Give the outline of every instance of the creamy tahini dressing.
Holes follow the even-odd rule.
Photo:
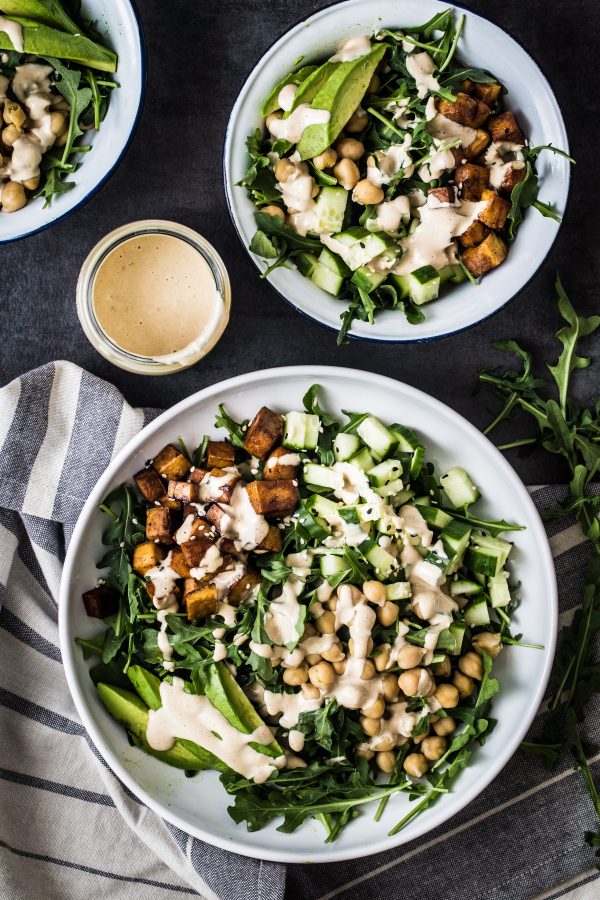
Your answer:
[[[264,629],[273,643],[281,647],[297,644],[299,639],[298,626],[300,611],[300,605],[298,599],[304,589],[306,580],[310,572],[311,557],[309,551],[302,553],[288,555],[285,562],[292,567],[292,573],[283,584],[281,594],[271,600],[269,608],[264,617]]]
[[[377,213],[375,217],[367,220],[366,225],[367,229],[372,231],[381,230],[390,233],[397,232],[403,220],[408,218],[410,214],[410,205],[408,196],[401,195],[389,201],[385,201],[379,204],[376,208]]]
[[[510,171],[524,169],[525,163],[523,156],[523,145],[507,142],[494,142],[488,148],[485,154],[485,163],[490,171],[490,185],[497,190],[501,188],[506,176]]]
[[[414,171],[414,165],[408,151],[412,143],[412,135],[407,134],[402,144],[393,144],[385,151],[378,151],[375,155],[375,164],[367,164],[367,179],[377,186],[388,184],[398,173],[402,168],[404,177],[410,178]]]
[[[23,133],[14,143],[12,155],[7,165],[0,170],[0,175],[9,177],[12,181],[23,183],[40,175],[40,165],[43,155],[54,143],[56,138],[51,129],[51,120],[50,109],[52,102],[52,96],[50,92],[50,76],[53,71],[52,66],[28,63],[16,68],[12,83],[14,93],[27,110],[30,123],[27,133]]]
[[[440,146],[440,148],[429,157],[427,161],[420,166],[418,170],[418,174],[421,180],[428,183],[439,178],[445,172],[453,169],[456,164],[452,151],[445,146]]]
[[[420,223],[412,234],[402,240],[403,255],[392,269],[396,274],[407,274],[422,266],[431,265],[439,270],[456,262],[456,248],[455,239],[466,231],[469,226],[477,219],[481,208],[481,203],[462,200],[460,207],[443,207],[433,208],[427,205],[420,207]]]
[[[249,734],[244,734],[236,729],[211,703],[208,697],[185,692],[183,680],[174,677],[172,685],[165,681],[160,684],[161,707],[157,710],[150,710],[146,738],[150,746],[157,751],[166,751],[173,747],[177,739],[190,740],[212,753],[237,773],[257,783],[264,783],[276,769],[285,766],[285,756],[271,758],[249,746],[252,742],[267,746],[272,742],[273,736],[269,728],[264,724]]]
[[[471,145],[477,136],[477,130],[453,121],[438,113],[428,122],[427,131],[431,136],[440,141],[459,140],[462,146],[467,147]]]
[[[238,550],[251,550],[258,546],[265,538],[269,530],[269,526],[264,516],[255,512],[245,486],[242,482],[238,482],[235,487],[229,504],[220,503],[226,514],[221,520],[220,529],[221,535],[234,541]]]
[[[167,359],[193,353],[210,340],[221,326],[226,311],[210,267],[200,252],[185,240],[168,234],[150,233],[129,238],[113,248],[101,262],[93,282],[93,308],[100,327],[113,342],[126,351],[145,357]]]
[[[353,35],[341,41],[335,54],[330,58],[330,62],[349,62],[368,54],[371,50],[371,42],[368,35]]]
[[[300,465],[301,459],[299,454],[290,452],[282,454],[276,457],[272,457],[267,460],[266,467],[269,468],[274,468],[277,466],[285,466],[294,467]]]
[[[406,67],[410,75],[414,78],[417,88],[417,94],[419,98],[424,98],[430,91],[439,90],[440,84],[433,74],[436,67],[435,63],[431,57],[427,52],[411,52],[406,58]]]
[[[172,550],[159,565],[149,570],[146,574],[148,581],[152,583],[154,588],[153,599],[154,606],[158,609],[162,609],[169,605],[173,597],[177,580],[181,577],[175,570],[171,568],[172,554]]]
[[[269,123],[268,130],[276,139],[282,139],[294,144],[299,143],[306,128],[311,125],[327,123],[331,117],[329,111],[311,107],[308,103],[304,103],[297,106],[289,116],[281,119],[274,119]]]
[[[294,84],[287,84],[279,91],[278,100],[279,107],[285,111],[289,111],[293,105],[295,96],[298,89],[298,86]]]
[[[0,15],[0,31],[4,32],[9,38],[13,46],[14,50],[20,53],[24,52],[23,35],[22,28],[20,24]]]

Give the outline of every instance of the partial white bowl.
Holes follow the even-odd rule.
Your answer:
[[[289,367],[261,371],[230,379],[189,397],[151,423],[115,457],[87,500],[69,545],[61,587],[59,614],[61,651],[68,683],[81,718],[96,747],[122,782],[152,809],[179,828],[211,844],[251,857],[288,862],[327,862],[379,853],[427,833],[463,808],[496,776],[520,744],[541,702],[551,668],[557,629],[557,590],[552,559],[544,528],[525,487],[496,448],[463,418],[438,401],[412,387],[375,374],[335,367]],[[457,462],[468,470],[486,499],[481,508],[487,514],[526,525],[526,531],[515,533],[514,570],[521,583],[522,602],[515,616],[515,630],[545,649],[506,648],[495,666],[502,688],[493,705],[498,724],[483,747],[475,750],[472,763],[459,777],[453,790],[391,839],[387,833],[411,807],[406,797],[394,794],[378,824],[373,821],[373,806],[365,808],[332,845],[324,845],[324,831],[317,822],[308,822],[292,835],[276,832],[277,821],[259,832],[249,833],[244,825],[235,825],[226,811],[231,801],[214,773],[202,773],[190,781],[184,774],[129,746],[124,730],[110,717],[98,699],[80,649],[74,642],[75,636],[90,637],[99,632],[99,623],[86,616],[80,595],[96,582],[105,517],[97,507],[108,491],[130,477],[163,446],[180,434],[188,446],[195,446],[205,433],[215,434],[214,421],[217,405],[222,402],[235,419],[251,417],[264,403],[280,411],[302,407],[302,396],[314,381],[322,386],[325,407],[331,411],[367,409],[385,421],[400,421],[418,430],[428,445],[428,457],[441,469]]]
[[[450,4],[436,0],[347,0],[319,11],[289,30],[268,50],[249,75],[232,110],[227,131],[224,155],[224,174],[229,210],[242,243],[247,248],[256,229],[253,206],[243,187],[237,186],[248,166],[245,138],[262,124],[260,108],[269,91],[291,68],[300,56],[304,65],[332,54],[339,40],[351,34],[372,33],[384,26],[399,28],[423,23]],[[505,262],[484,278],[477,288],[468,282],[450,289],[443,298],[425,305],[426,321],[416,327],[409,324],[400,311],[379,312],[374,325],[356,321],[349,333],[353,337],[384,342],[424,341],[442,337],[467,329],[495,313],[522,290],[546,258],[557,235],[559,224],[530,209]],[[465,10],[466,21],[457,52],[465,63],[491,71],[508,87],[508,105],[522,124],[533,147],[550,143],[568,152],[568,141],[561,113],[548,81],[526,50],[507,33],[480,15]],[[320,323],[338,331],[345,304],[322,291],[296,270],[279,267],[266,278],[290,305]],[[537,157],[542,199],[553,204],[560,214],[565,212],[569,183],[569,162],[560,156],[546,152]],[[251,258],[262,273],[267,267],[266,261],[251,253]]]
[[[81,166],[70,178],[75,184],[74,188],[53,198],[45,209],[43,197],[29,201],[24,208],[14,213],[7,214],[0,212],[0,244],[26,237],[43,230],[75,211],[99,189],[118,166],[133,136],[141,112],[146,76],[145,50],[140,19],[133,3],[128,0],[82,0],[81,19],[93,21],[106,44],[118,54],[118,69],[114,77],[120,86],[112,94],[107,114],[98,132],[89,132],[82,143],[92,144],[93,150],[79,156]]]

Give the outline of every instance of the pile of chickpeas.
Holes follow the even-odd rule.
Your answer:
[[[361,679],[381,679],[381,694],[370,706],[360,709],[360,724],[368,740],[377,737],[385,727],[387,704],[419,698],[434,698],[447,713],[472,696],[484,672],[481,652],[485,651],[494,659],[502,649],[500,634],[483,631],[472,638],[473,649],[454,659],[445,654],[442,660],[425,668],[420,665],[425,651],[417,646],[406,644],[399,649],[396,666],[401,673],[388,671],[392,646],[388,643],[375,646],[371,637],[368,643],[369,658],[365,659]],[[300,665],[284,669],[283,680],[286,685],[300,687],[305,699],[317,699],[333,685],[336,675],[342,675],[346,667],[346,655],[340,640],[336,639],[324,653],[306,656]],[[416,748],[403,759],[403,768],[410,777],[422,777],[432,764],[441,758],[448,748],[448,737],[456,730],[457,722],[449,713],[444,716],[430,715],[427,729],[410,739]],[[361,743],[357,745],[357,755],[375,762],[380,771],[390,775],[396,764],[396,748],[407,743],[405,738],[386,735],[376,742],[377,749],[373,750]],[[392,627],[400,617],[398,604],[386,599],[385,585],[373,580],[362,584],[362,593],[376,608],[376,621],[385,628]],[[327,608],[310,624],[306,625],[301,641],[312,636],[335,634],[337,596],[333,596],[323,605]],[[348,643],[348,653],[353,654],[353,642],[351,638]]]

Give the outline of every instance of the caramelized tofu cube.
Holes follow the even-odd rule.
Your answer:
[[[218,605],[218,595],[216,586],[213,584],[203,584],[193,579],[186,579],[184,586],[184,595],[183,597],[188,621],[207,617],[215,613]]]
[[[181,501],[169,497],[167,493],[165,492],[158,502],[159,502],[161,506],[173,511],[177,511],[181,510],[182,506]]]
[[[475,139],[468,146],[461,150],[462,156],[468,160],[474,159],[482,154],[489,144],[490,142],[490,137],[487,131],[478,128]]]
[[[153,542],[144,542],[136,546],[133,552],[132,567],[137,574],[143,577],[150,570],[158,566],[164,557],[164,552],[162,548]]]
[[[228,472],[218,468],[211,470],[202,484],[200,491],[201,498],[219,503],[229,503],[236,485],[240,479],[239,473]]]
[[[165,494],[164,485],[157,471],[153,468],[147,468],[134,475],[135,482],[141,494],[147,501],[152,502],[160,499]]]
[[[88,591],[83,593],[82,597],[87,616],[99,619],[103,619],[115,614],[118,610],[119,606],[119,595],[116,590],[106,585],[98,585],[97,587]]]
[[[454,178],[459,190],[461,198],[470,201],[477,201],[481,199],[482,194],[489,184],[490,174],[489,170],[484,167],[476,165],[472,163],[468,163],[457,167],[454,173]]]
[[[494,105],[501,93],[501,85],[495,81],[493,84],[474,83],[472,92],[475,97],[490,107]]]
[[[182,578],[186,578],[190,577],[190,567],[186,561],[183,553],[180,548],[176,548],[171,553],[170,567]]]
[[[459,238],[461,245],[466,248],[475,246],[481,243],[488,232],[482,222],[477,220],[473,222]]]
[[[270,455],[266,461],[263,471],[263,480],[294,479],[298,473],[299,465],[295,460],[300,458],[294,453],[282,447],[277,447]]]
[[[208,468],[226,468],[235,465],[235,448],[229,442],[213,441],[209,441],[207,445],[207,450],[206,454],[207,464]]]
[[[472,127],[478,111],[478,101],[474,99],[465,93],[459,92],[455,101],[451,102],[441,98],[438,103],[438,110],[440,114],[453,121],[459,124]]]
[[[512,166],[506,171],[501,185],[499,191],[509,197],[514,187],[524,179],[526,174],[526,168],[524,164],[518,168]]]
[[[456,189],[454,186],[447,186],[445,187],[434,188],[428,191],[428,196],[435,198],[434,205],[457,206]]]
[[[153,460],[152,464],[156,471],[167,480],[182,480],[187,474],[191,467],[191,463],[183,453],[173,445],[169,444],[158,453]]]
[[[507,142],[522,145],[524,144],[524,137],[522,132],[517,123],[513,113],[509,111],[506,111],[497,116],[491,118],[488,123],[488,127],[491,137],[494,142]]]
[[[222,520],[227,514],[225,510],[216,503],[210,505],[204,514],[204,518],[220,533],[222,529],[221,524]]]
[[[176,600],[178,604],[181,599],[181,589],[176,583],[172,588],[172,589],[168,598]],[[149,597],[153,599],[156,592],[156,585],[151,581],[146,583],[146,590]]]
[[[291,480],[274,480],[272,481],[255,481],[248,484],[246,488],[253,507],[257,513],[275,518],[280,518],[291,514],[296,508],[298,501],[298,486]]]
[[[190,472],[189,477],[189,481],[195,484],[199,484],[208,473],[208,470],[199,468],[194,468],[194,470]]]
[[[227,602],[231,605],[236,606],[244,602],[257,593],[261,583],[261,577],[258,571],[249,565],[240,580],[237,583],[229,592],[227,598]]]
[[[244,449],[258,459],[264,459],[269,453],[275,444],[281,440],[283,433],[283,427],[284,421],[282,416],[274,412],[267,407],[262,407],[256,415],[248,427],[244,442]]]
[[[185,481],[169,481],[168,488],[168,497],[186,503],[197,502],[198,498],[198,488],[197,484],[192,483]]]
[[[199,567],[208,550],[214,543],[210,538],[200,535],[195,535],[181,545],[181,549],[185,562],[192,568]]]
[[[481,197],[484,205],[478,216],[479,221],[488,227],[495,230],[500,230],[504,227],[511,205],[509,201],[501,197],[492,190],[484,190]]]
[[[459,85],[461,92],[471,95],[474,91],[475,83],[469,79],[464,79]]]
[[[256,553],[279,553],[282,548],[282,539],[280,529],[275,525],[270,525],[268,533],[260,544],[256,548]]]
[[[470,248],[463,253],[461,258],[463,263],[475,278],[480,278],[499,265],[504,261],[508,252],[508,246],[500,237],[492,231],[479,246]]]
[[[146,521],[146,536],[149,541],[158,541],[162,543],[171,543],[172,539],[173,525],[171,515],[171,511],[167,508],[161,506],[148,509]]]
[[[479,129],[487,121],[491,114],[491,110],[488,105],[480,100],[477,100],[477,110],[472,122],[472,127]]]

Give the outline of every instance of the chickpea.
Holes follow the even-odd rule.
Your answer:
[[[381,720],[378,718],[372,718],[361,716],[359,721],[363,730],[369,737],[373,737],[379,734],[381,729]]]
[[[325,605],[330,611],[335,612],[337,608],[337,597],[333,596],[325,603]]]
[[[335,677],[335,673],[330,663],[322,661],[317,664],[310,667],[308,674],[309,679],[312,684],[321,689],[326,689],[330,687],[333,682]]]
[[[338,661],[333,661],[332,666],[336,674],[340,675],[345,672],[347,661],[345,659]]]
[[[315,626],[320,634],[334,634],[336,630],[336,622],[334,613],[330,611],[324,611],[315,621]]]
[[[333,167],[338,159],[338,154],[334,148],[330,147],[321,153],[314,157],[313,156],[312,162],[316,169],[321,171]]]
[[[53,134],[57,136],[57,137],[63,134],[68,128],[68,119],[64,112],[60,111],[54,111],[50,113],[50,128]]]
[[[2,187],[0,195],[0,201],[2,205],[2,210],[7,213],[18,211],[26,205],[27,200],[24,188],[22,184],[10,181]]]
[[[388,673],[382,680],[382,689],[385,700],[390,701],[394,701],[398,695],[398,676],[392,673]]]
[[[389,644],[383,644],[374,649],[376,654],[373,660],[377,672],[382,672],[386,670],[389,664],[390,659],[391,645]]]
[[[294,173],[296,168],[292,162],[287,158],[283,158],[278,161],[274,170],[275,177],[279,183],[283,183],[287,182],[292,174]]]
[[[421,753],[410,753],[405,759],[403,763],[403,768],[408,775],[412,777],[422,777],[427,772],[428,766],[426,757]]]
[[[483,665],[482,658],[475,651],[471,651],[463,655],[459,660],[459,668],[462,673],[467,676],[478,681],[482,679],[483,675]]]
[[[276,216],[283,222],[285,222],[285,213],[281,208],[274,205],[269,205],[262,208],[261,212],[265,213],[271,216]]]
[[[312,684],[308,683],[302,685],[301,689],[304,697],[309,700],[315,700],[320,698],[320,692],[318,688]]]
[[[348,646],[350,654],[354,655],[355,646],[353,638],[350,638],[348,642]],[[374,645],[373,640],[370,636],[367,643],[367,654],[371,653]]]
[[[16,102],[7,101],[4,106],[3,115],[4,122],[8,125],[13,124],[20,130],[23,126],[26,120],[26,115],[23,109]]]
[[[336,642],[329,648],[321,652],[324,659],[329,662],[341,662],[344,658],[344,653],[340,644]]]
[[[57,137],[55,141],[53,146],[59,148],[65,146],[68,138],[68,130],[65,130],[62,134]]]
[[[22,182],[24,188],[28,190],[35,190],[39,187],[40,179],[40,175],[37,175]]]
[[[459,671],[455,671],[452,681],[454,686],[458,689],[459,694],[461,698],[468,698],[473,692],[475,687],[473,679],[465,675]]]
[[[391,601],[386,601],[383,605],[378,608],[376,613],[377,619],[384,627],[391,627],[396,621],[398,619],[399,611],[397,604]]]
[[[322,658],[320,654],[308,654],[305,658],[306,662],[311,666],[317,665],[321,660]]]
[[[317,629],[311,624],[309,623],[305,625],[303,633],[301,639],[303,641],[310,637],[313,637],[317,635]]]
[[[374,74],[371,79],[367,88],[367,93],[372,94],[377,92],[381,86],[381,81],[380,77],[376,74]]]
[[[302,665],[285,669],[283,673],[283,680],[285,684],[292,686],[298,686],[304,684],[308,681],[308,666],[304,664]]]
[[[429,736],[430,730],[428,727],[428,729],[415,736],[412,736],[413,744],[419,745]]]
[[[444,737],[452,733],[456,730],[456,721],[450,716],[446,716],[433,723],[433,729],[436,734],[441,737]]]
[[[429,696],[435,691],[435,683],[429,672],[425,669],[417,667],[406,671],[400,675],[398,680],[399,686],[405,695],[411,697],[420,696],[424,697]]]
[[[360,174],[357,166],[352,160],[343,158],[333,168],[333,174],[341,185],[348,191],[352,190],[359,180]]]
[[[363,758],[367,760],[371,760],[375,755],[374,751],[367,748],[359,748],[356,752],[356,757]]]
[[[399,667],[403,669],[411,669],[419,665],[423,657],[424,653],[423,649],[409,644],[407,644],[400,648],[397,657]]]
[[[375,719],[378,719],[382,717],[385,711],[385,702],[383,697],[378,697],[370,706],[361,708],[361,712],[364,717]]]
[[[488,632],[482,632],[482,633],[475,635],[472,640],[473,646],[478,653],[485,651],[493,658],[497,658],[503,647],[501,640],[500,634]]]
[[[447,742],[445,738],[440,736],[431,736],[422,741],[421,750],[426,758],[431,761],[437,761],[443,756],[447,748]]]
[[[20,131],[14,124],[10,124],[2,130],[2,142],[6,147],[11,148],[21,135]]]
[[[352,133],[357,133],[365,130],[369,121],[369,117],[366,111],[358,108],[353,114],[346,124],[345,126],[345,130]]]
[[[392,750],[395,748],[396,744],[395,738],[389,734],[380,735],[376,736],[375,740],[371,742],[374,749],[380,752]]]
[[[267,116],[265,120],[266,129],[270,130],[270,126],[274,120],[282,119],[283,113],[281,110],[279,110]]]
[[[357,183],[354,188],[352,197],[355,202],[364,205],[376,205],[383,201],[384,197],[384,192],[382,188],[374,184],[366,178]]]
[[[386,774],[390,774],[393,772],[396,760],[396,754],[390,751],[385,751],[381,752],[377,752],[375,761],[378,768]]]
[[[444,709],[457,707],[459,702],[459,691],[454,685],[446,684],[442,684],[436,689],[434,696],[436,699]]]
[[[451,662],[448,656],[446,654],[443,660],[435,664],[431,667],[433,674],[437,677],[448,677],[451,673]]]
[[[374,580],[364,581],[362,588],[363,593],[368,601],[381,607],[386,603],[387,597],[386,590],[383,584]]]
[[[337,141],[335,147],[339,156],[344,158],[348,158],[354,161],[358,161],[364,154],[365,150],[363,143],[353,138],[343,137]]]
[[[374,664],[372,660],[366,659],[364,663],[362,672],[361,676],[361,680],[370,680],[376,676],[376,669]]]

